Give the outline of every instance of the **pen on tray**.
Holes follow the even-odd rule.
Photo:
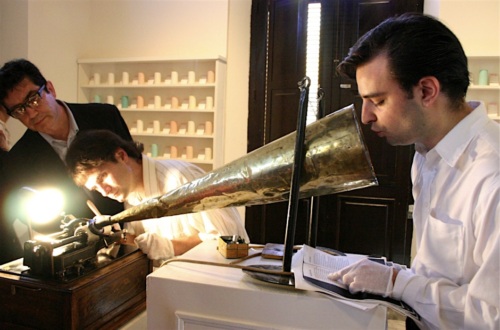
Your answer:
[[[92,211],[95,215],[96,216],[102,216],[101,212],[99,211],[95,205],[91,200],[87,200],[87,205]],[[106,226],[104,229],[104,233],[109,234],[112,227],[113,228],[116,230],[120,230],[119,224],[113,224],[113,226]]]
[[[87,205],[92,211],[96,216],[100,216],[102,215],[95,205],[91,200],[87,200]]]

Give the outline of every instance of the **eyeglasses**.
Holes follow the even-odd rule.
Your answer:
[[[10,109],[7,108],[7,113],[14,118],[18,119],[24,115],[26,111],[26,107],[27,109],[29,107],[33,109],[37,107],[42,97],[43,90],[45,89],[45,84],[43,84],[38,90],[36,93],[29,96],[25,102]]]

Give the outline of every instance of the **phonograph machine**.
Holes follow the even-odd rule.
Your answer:
[[[0,324],[21,324],[26,328],[113,328],[126,312],[137,312],[145,307],[141,304],[145,295],[145,278],[152,268],[146,257],[132,246],[119,244],[122,232],[113,229],[120,223],[194,212],[217,208],[263,204],[288,200],[291,206],[294,199],[307,198],[378,185],[367,149],[364,143],[353,105],[326,116],[307,126],[298,127],[297,131],[268,144],[175,190],[117,214],[98,220],[67,217],[61,221],[62,230],[52,235],[29,240],[24,245],[24,258],[17,261],[0,266],[0,295],[3,301],[12,301],[0,314]],[[288,270],[291,254],[287,255],[287,247],[293,247],[294,219],[288,219],[283,270]],[[33,318],[18,314],[28,305]],[[300,112],[308,104],[301,98]]]
[[[152,263],[142,252],[132,245],[121,244],[121,231],[117,225],[115,231],[109,226],[99,230],[88,226],[90,219],[79,219],[69,215],[60,216],[60,231],[45,235],[34,235],[29,224],[30,238],[24,242],[23,258],[11,261],[0,266],[0,298],[3,303],[0,312],[0,328],[17,329],[117,329],[146,309],[146,277],[152,270]]]

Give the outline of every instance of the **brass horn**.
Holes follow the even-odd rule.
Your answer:
[[[287,200],[290,189],[296,133],[292,132],[218,169],[213,170],[200,178],[184,185],[175,190],[114,215],[109,220],[94,224],[99,228],[117,222],[128,222],[137,220],[189,213],[224,207],[265,204]],[[300,198],[336,193],[377,185],[377,180],[355,113],[354,106],[350,105],[331,114],[307,126],[305,133],[305,149],[306,153],[300,180]]]

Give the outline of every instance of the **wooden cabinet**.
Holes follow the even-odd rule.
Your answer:
[[[118,329],[136,316],[146,308],[146,277],[152,270],[152,264],[147,257],[140,250],[136,251],[78,279],[65,283],[49,279],[38,279],[0,272],[0,297],[3,305],[0,311],[0,328],[5,329]]]
[[[500,73],[500,56],[469,56],[468,59],[469,69],[471,80],[467,95],[467,100],[477,100],[484,101],[488,111],[488,115],[495,120],[500,122],[500,85],[499,81]]]
[[[144,152],[156,158],[182,159],[194,163],[208,171],[223,164],[223,141],[224,137],[223,122],[225,94],[226,62],[224,58],[189,59],[141,58],[107,59],[82,59],[78,61],[78,102],[114,103],[121,111],[134,139],[144,144]]]

